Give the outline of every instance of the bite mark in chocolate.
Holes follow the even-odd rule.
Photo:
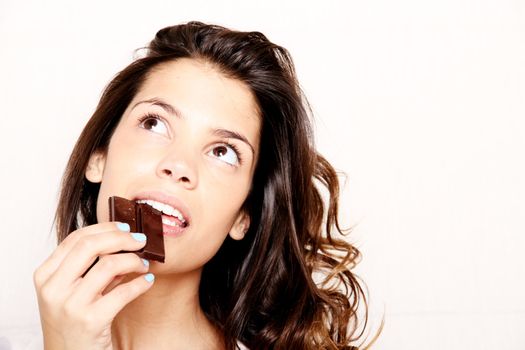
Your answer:
[[[137,232],[144,233],[147,237],[146,247],[134,253],[145,259],[153,260],[161,262],[165,261],[163,230],[161,212],[146,204],[139,204],[121,197],[113,196],[109,198],[109,209],[110,221],[116,221],[128,223],[132,232]]]

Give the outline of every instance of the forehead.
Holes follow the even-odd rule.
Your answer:
[[[256,125],[258,131],[260,120],[260,113],[258,105],[251,90],[244,82],[229,77],[223,73],[214,65],[206,61],[184,58],[159,65],[150,72],[131,104],[132,105],[137,102],[154,98],[159,98],[171,104],[187,118],[197,118],[212,123],[237,124],[241,126]]]

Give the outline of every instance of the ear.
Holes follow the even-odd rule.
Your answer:
[[[85,173],[85,176],[87,180],[93,183],[99,183],[102,181],[102,177],[105,165],[105,154],[100,151],[96,151],[91,154]]]
[[[241,210],[236,219],[231,229],[229,234],[231,238],[235,240],[239,240],[243,239],[250,225],[250,218],[248,214],[243,210]]]

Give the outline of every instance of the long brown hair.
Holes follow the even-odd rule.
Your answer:
[[[146,49],[145,56],[136,60],[117,75],[106,88],[96,110],[77,141],[64,175],[56,218],[59,242],[79,227],[96,223],[96,207],[99,185],[88,182],[83,175],[92,152],[107,150],[110,138],[124,111],[154,67],[183,57],[203,60],[214,65],[221,73],[245,83],[251,90],[258,104],[262,120],[260,152],[251,190],[243,206],[251,217],[250,229],[243,240],[237,241],[227,238],[218,252],[204,267],[199,291],[201,306],[209,319],[223,332],[227,349],[234,349],[238,339],[252,349],[352,349],[351,345],[361,338],[367,322],[367,303],[363,287],[351,270],[359,260],[360,254],[356,248],[337,236],[343,232],[338,221],[339,182],[334,167],[315,150],[308,103],[298,84],[292,59],[286,49],[271,42],[262,33],[234,31],[220,26],[191,22],[161,29]],[[362,306],[364,310],[362,322],[358,316],[358,309]],[[322,191],[327,191],[327,202],[323,202]]]

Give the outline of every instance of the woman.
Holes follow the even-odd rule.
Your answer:
[[[111,81],[73,150],[63,180],[56,217],[59,246],[34,274],[46,349],[233,349],[241,346],[253,349],[348,349],[363,333],[357,315],[358,303],[367,303],[362,289],[351,270],[360,255],[356,248],[332,235],[334,229],[341,234],[338,222],[338,181],[333,167],[315,151],[306,101],[299,88],[291,58],[285,49],[272,43],[261,33],[234,31],[218,26],[194,22],[161,29],[148,47],[146,55],[129,65]],[[141,233],[129,232],[129,225],[109,221],[108,198],[115,195],[147,203],[162,210],[166,263],[142,260],[132,252],[144,247],[146,237]],[[321,188],[328,190],[328,206],[321,199]]]

